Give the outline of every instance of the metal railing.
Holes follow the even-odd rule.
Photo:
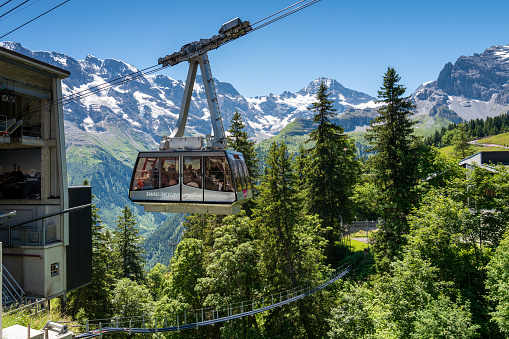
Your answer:
[[[22,124],[21,129],[21,135],[24,137],[40,138],[42,134],[41,133],[41,126],[36,124],[37,125],[28,125]]]
[[[48,244],[57,241],[56,230],[56,226],[53,222],[52,224],[42,225],[39,227],[23,227],[12,229],[9,238],[9,233],[7,229],[0,229],[0,239],[5,245],[10,246],[40,246]],[[40,230],[44,226],[44,233]]]
[[[73,212],[93,205],[90,203],[51,213],[12,225],[7,225],[1,228],[0,229],[0,239],[4,244],[5,246],[16,245],[45,245],[54,241],[58,241],[56,231],[56,225],[52,223],[40,227],[26,226],[25,225],[29,224],[55,216]],[[44,227],[44,232],[39,231]]]
[[[3,264],[1,269],[3,269],[2,274],[2,305],[7,304],[5,303],[21,304],[23,300],[24,295],[24,291],[12,276]]]
[[[12,307],[8,310],[4,312],[3,311],[3,315],[8,315],[13,313],[17,313],[23,311],[27,311],[31,313],[32,315],[36,315],[41,311],[45,310],[46,306],[47,300],[43,298],[25,298],[25,300],[24,304],[20,304],[16,307]]]
[[[0,225],[11,218],[12,217],[16,216],[17,213],[14,209],[13,211],[3,214],[0,215]]]
[[[75,322],[66,323],[77,332],[85,332],[75,338],[87,338],[100,337],[105,333],[121,332],[128,333],[154,333],[174,331],[179,332],[186,329],[197,329],[200,327],[229,321],[267,311],[293,302],[313,294],[325,288],[336,281],[342,278],[352,270],[352,265],[341,267],[338,273],[322,284],[313,288],[309,286],[301,286],[283,292],[275,293],[250,300],[211,307],[185,311],[162,316],[154,316],[144,315],[129,317],[115,317],[103,319],[86,320],[85,323]],[[90,328],[97,328],[91,331]]]

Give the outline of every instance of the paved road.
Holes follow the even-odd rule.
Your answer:
[[[354,238],[351,238],[351,239],[359,241],[367,244],[368,242],[368,238],[366,237],[358,237]]]
[[[467,143],[474,145],[488,147],[494,147],[507,148],[505,149],[509,148],[508,146],[501,145],[497,144],[483,143],[476,142],[479,140],[473,140],[475,141],[470,141]]]

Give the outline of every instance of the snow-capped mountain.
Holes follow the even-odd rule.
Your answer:
[[[467,121],[473,119],[497,116],[508,111],[509,105],[509,46],[494,46],[489,48],[482,53],[471,56],[461,56],[454,64],[450,62],[446,64],[440,73],[436,81],[429,82],[422,85],[414,92],[412,96],[417,106],[419,115],[432,115],[437,112],[446,112],[451,116],[456,115],[456,119],[462,118]]]
[[[53,52],[33,52],[16,43],[1,43],[2,46],[72,72],[71,76],[63,81],[63,97],[78,93],[83,95],[78,100],[67,103],[64,107],[66,121],[89,133],[103,132],[111,122],[128,126],[137,131],[152,135],[157,143],[161,135],[166,135],[174,128],[178,115],[185,85],[182,81],[175,80],[163,75],[148,75],[109,89],[91,95],[86,89],[98,86],[104,86],[106,82],[138,71],[135,67],[114,59],[101,60],[89,55],[83,60],[76,60],[64,54]],[[296,93],[285,92],[280,95],[270,94],[262,97],[244,98],[231,84],[215,80],[220,108],[226,129],[235,111],[240,111],[248,128],[248,132],[255,140],[262,140],[275,135],[290,122],[297,118],[310,118],[313,113],[306,109],[316,98],[316,93],[321,82],[325,82],[332,94],[330,98],[335,100],[335,106],[340,114],[349,108],[359,109],[375,107],[374,98],[362,93],[345,88],[335,80],[320,77]],[[186,131],[191,134],[211,134],[210,117],[201,76],[197,76]]]
[[[88,54],[83,61],[55,52],[30,51],[18,43],[3,42],[0,46],[67,70],[72,74],[68,79],[63,80],[64,112],[69,185],[81,185],[86,178],[92,185],[96,204],[101,210],[101,216],[106,224],[113,225],[123,206],[128,205],[137,210],[139,223],[147,228],[161,223],[166,216],[156,213],[144,213],[142,207],[132,204],[127,197],[129,181],[137,154],[139,150],[157,149],[161,136],[169,134],[176,124],[185,85],[182,81],[172,79],[163,75],[153,75],[141,76],[115,87],[107,87],[107,82],[137,72],[137,68],[115,59],[101,60]],[[271,94],[262,97],[244,98],[231,84],[215,80],[215,85],[224,126],[227,130],[235,110],[242,114],[248,132],[253,139],[262,140],[275,135],[296,118],[309,118],[314,114],[306,109],[314,101],[319,84],[324,81],[329,88],[336,107],[345,119],[342,122],[347,130],[354,130],[358,124],[367,125],[375,114],[373,98],[365,94],[347,89],[333,79],[319,78],[297,93],[285,92],[280,95]],[[205,135],[211,133],[210,115],[201,76],[197,76],[185,133]],[[102,88],[101,92],[91,93],[90,88]]]

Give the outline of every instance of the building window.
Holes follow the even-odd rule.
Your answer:
[[[51,265],[51,275],[52,277],[58,275],[59,275],[59,263],[54,263],[52,264]]]

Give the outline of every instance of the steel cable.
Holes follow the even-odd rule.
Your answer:
[[[40,1],[41,0],[37,0],[33,2],[26,6],[11,14],[1,19],[0,21],[3,21],[20,12],[21,11],[22,11],[34,5]]]
[[[277,12],[272,14],[272,15],[266,17],[252,24],[252,26],[257,24],[261,22],[266,20],[267,19],[276,15],[292,7],[296,6],[296,5],[305,1],[307,0],[302,0]]]
[[[26,116],[45,108],[49,109],[58,105],[62,105],[74,102],[95,94],[118,85],[121,85],[146,75],[152,74],[169,66],[164,66],[154,70],[144,73],[146,71],[160,65],[155,65],[131,74],[107,81],[99,85],[95,86],[76,92],[46,104],[36,107],[21,113],[21,117]],[[312,0],[295,8],[295,6],[305,1],[306,0],[302,0],[261,20],[257,21],[254,25],[264,21],[291,8],[291,10],[257,26],[245,34],[246,35],[271,24],[297,12],[314,4],[322,0]],[[71,0],[66,0],[57,6],[3,36],[0,39],[45,14]],[[216,49],[234,40],[233,38],[217,46]]]
[[[130,74],[106,81],[104,83],[91,87],[75,92],[56,100],[51,101],[45,104],[32,108],[29,110],[21,113],[18,117],[22,118],[23,117],[45,109],[50,109],[56,106],[62,105],[74,102],[87,97],[98,93],[124,83],[129,82],[143,76],[151,74],[161,70],[165,67],[161,67],[151,71],[147,72],[146,71],[158,66],[160,65],[154,65],[144,69],[134,72]]]
[[[0,8],[12,1],[13,0],[9,0],[7,1],[1,5],[0,4]]]
[[[57,8],[70,1],[71,0],[67,0],[63,2],[49,10],[38,16],[16,28],[7,33],[2,36],[0,36],[0,40],[1,39],[10,34],[23,27],[41,17]],[[30,0],[26,0],[24,3],[28,2]],[[7,14],[6,12],[4,15]]]
[[[26,3],[30,1],[31,0],[25,0],[24,2],[8,11],[5,13],[1,15],[0,14],[0,18],[1,18],[6,15],[18,8],[25,4]]]

